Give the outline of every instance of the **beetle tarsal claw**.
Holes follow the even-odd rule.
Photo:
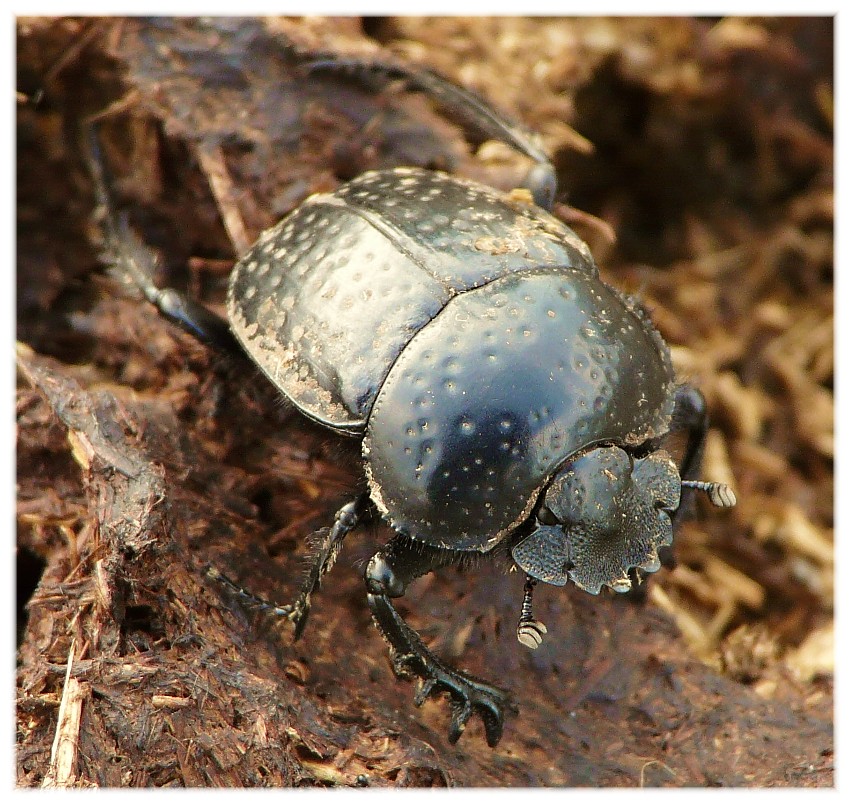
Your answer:
[[[432,678],[428,678],[420,683],[414,695],[414,704],[417,708],[421,706],[433,692],[436,684],[436,680]]]
[[[472,705],[469,699],[465,699],[462,703],[453,707],[452,717],[449,728],[448,739],[451,744],[456,743],[465,730],[467,723],[472,715]]]

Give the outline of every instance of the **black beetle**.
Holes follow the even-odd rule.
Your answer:
[[[229,323],[171,289],[160,290],[114,223],[109,240],[114,260],[164,315],[204,341],[235,352],[241,348],[301,412],[336,432],[360,438],[368,491],[341,508],[321,542],[302,592],[292,606],[271,606],[294,621],[297,638],[305,625],[312,593],[335,560],[344,537],[375,509],[396,534],[369,562],[365,574],[368,602],[398,675],[420,677],[416,705],[433,693],[448,692],[454,705],[448,739],[455,743],[474,710],[483,718],[488,744],[498,743],[510,700],[506,692],[441,663],[391,604],[415,578],[474,554],[508,553],[527,578],[516,637],[528,647],[537,648],[547,628],[532,616],[532,591],[538,581],[563,587],[568,580],[596,595],[603,585],[624,593],[641,570],[654,573],[660,566],[659,550],[671,544],[683,488],[703,489],[716,506],[734,506],[735,496],[726,485],[694,481],[707,426],[705,403],[697,390],[676,384],[668,348],[639,303],[602,282],[587,245],[569,228],[546,211],[554,200],[554,170],[529,133],[503,120],[478,99],[434,74],[381,63],[316,59],[307,68],[357,70],[399,77],[428,92],[489,135],[505,140],[536,161],[527,181],[530,192],[506,194],[447,174],[411,168],[369,172],[328,194],[314,195],[259,239],[232,271],[227,302]],[[672,431],[685,431],[688,441],[679,468],[660,444]],[[103,205],[109,204],[98,159],[91,160]],[[212,569],[208,574],[234,586]]]

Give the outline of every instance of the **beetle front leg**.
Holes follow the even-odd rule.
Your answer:
[[[679,471],[682,480],[695,480],[699,472],[703,449],[708,429],[708,419],[707,408],[704,395],[697,389],[686,384],[676,387],[670,432],[687,432],[687,442]]]
[[[424,644],[419,635],[401,618],[390,599],[403,596],[410,582],[432,570],[457,561],[457,552],[415,543],[398,535],[371,558],[366,570],[367,599],[377,627],[389,645],[393,669],[397,676],[408,679],[414,674],[423,680],[413,700],[418,707],[431,695],[447,691],[452,701],[452,718],[448,735],[449,743],[456,743],[474,710],[482,717],[488,744],[493,748],[502,737],[505,709],[516,711],[506,692],[470,675],[456,670],[441,662]]]
[[[689,508],[689,501],[695,491],[699,490],[706,494],[713,505],[726,508],[734,506],[736,501],[734,492],[726,484],[701,481],[697,479],[700,469],[709,424],[707,406],[703,394],[697,389],[688,385],[683,385],[676,388],[671,425],[671,432],[687,432],[687,442],[679,470],[682,483],[682,498],[679,506],[673,515],[674,525]]]

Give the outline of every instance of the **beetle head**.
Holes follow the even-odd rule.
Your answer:
[[[562,468],[549,485],[538,513],[538,527],[512,549],[513,558],[528,575],[551,584],[564,585],[568,579],[595,595],[604,584],[619,592],[631,589],[629,569],[639,567],[649,573],[660,568],[658,549],[673,542],[672,514],[679,506],[682,483],[675,465],[669,454],[661,449],[637,459],[617,446],[599,446],[581,453]]]

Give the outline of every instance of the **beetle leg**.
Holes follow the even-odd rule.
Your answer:
[[[206,565],[203,570],[203,574],[211,580],[223,586],[232,594],[240,598],[246,607],[258,609],[269,614],[290,618],[294,607],[290,604],[279,604],[256,595],[240,586],[230,578],[211,565]]]
[[[548,631],[544,623],[534,619],[532,605],[533,591],[537,581],[530,576],[526,576],[521,614],[517,627],[517,638],[520,643],[533,650],[541,645],[543,637]]]
[[[424,92],[446,110],[449,114],[488,139],[500,140],[534,160],[535,164],[526,176],[525,185],[539,206],[551,212],[557,189],[556,172],[548,156],[537,141],[537,136],[524,127],[510,120],[484,100],[468,90],[460,87],[434,72],[423,68],[415,69],[403,64],[384,60],[321,54],[302,54],[304,67],[311,71],[327,70],[347,74],[357,78],[383,78],[391,80],[401,80],[414,89]]]
[[[165,319],[179,327],[202,343],[228,355],[243,357],[243,352],[232,334],[226,321],[200,303],[172,288],[159,288],[150,280],[146,281],[142,279],[144,274],[126,271],[134,284]],[[117,264],[123,268],[127,263],[126,258],[119,258]]]
[[[681,480],[694,480],[699,473],[705,440],[708,429],[708,419],[707,408],[703,394],[693,386],[681,385],[676,388],[670,432],[686,432],[687,441],[679,469]],[[674,524],[681,519],[692,503],[693,491],[683,486],[681,492],[682,496],[679,506],[672,516]],[[663,564],[669,569],[676,565],[671,550],[664,550],[661,556]]]
[[[292,612],[286,616],[295,623],[295,640],[301,637],[309,613],[311,594],[319,587],[322,576],[331,569],[336,560],[345,537],[358,525],[368,509],[370,497],[365,493],[354,500],[346,504],[337,512],[333,526],[324,534],[313,555],[308,572],[300,593],[292,607]]]
[[[245,355],[225,320],[198,302],[171,288],[160,289],[154,282],[157,266],[157,255],[131,230],[126,220],[118,215],[110,192],[106,166],[94,124],[89,124],[83,128],[84,150],[94,187],[97,207],[96,212],[100,219],[104,240],[103,259],[112,266],[112,272],[139,291],[147,301],[154,305],[162,316],[202,342],[230,355]]]
[[[338,555],[345,537],[357,526],[368,509],[369,497],[364,493],[354,500],[346,504],[337,512],[333,526],[325,532],[313,555],[301,592],[293,604],[280,604],[260,597],[246,590],[211,565],[205,568],[204,573],[207,577],[223,585],[233,594],[241,598],[246,605],[266,612],[272,615],[285,617],[294,623],[296,640],[302,635],[310,609],[310,596],[319,586],[323,575],[331,569]]]
[[[688,385],[681,385],[676,388],[674,399],[674,406],[671,425],[671,432],[677,432],[686,431],[688,436],[686,448],[681,464],[679,473],[683,480],[694,480],[699,472],[703,448],[708,428],[708,417],[705,399],[700,390]]]
[[[393,669],[397,676],[409,679],[413,674],[423,680],[413,701],[418,707],[432,694],[448,692],[452,703],[452,718],[448,735],[450,743],[457,742],[473,712],[477,712],[483,719],[488,746],[494,747],[502,736],[505,710],[516,710],[507,693],[479,679],[449,667],[428,650],[417,633],[399,615],[390,599],[404,594],[409,583],[428,572],[457,560],[457,551],[445,550],[413,542],[398,535],[370,559],[365,575],[368,602],[378,629],[389,644]]]

